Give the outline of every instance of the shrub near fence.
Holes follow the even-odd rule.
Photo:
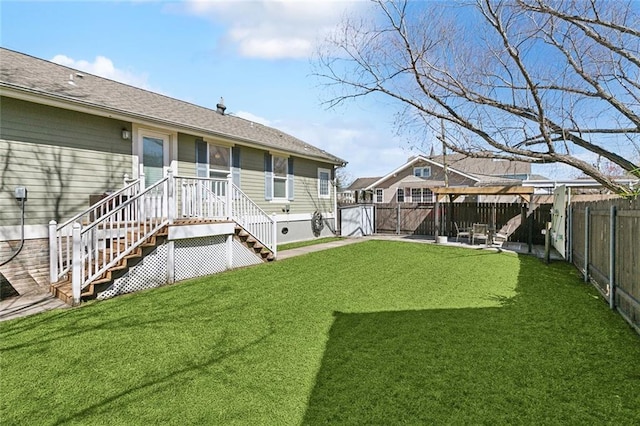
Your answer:
[[[583,274],[585,281],[592,283],[608,301],[611,308],[616,309],[640,334],[640,199],[633,201],[620,199],[592,202],[571,203],[568,215],[568,258]]]
[[[399,204],[376,204],[376,233],[393,233],[419,235],[435,235],[435,204],[420,204],[403,203]],[[470,227],[475,223],[492,223],[492,217],[494,210],[496,224],[498,230],[514,217],[523,214],[523,206],[518,203],[451,203],[440,203],[441,218],[444,234],[455,238],[455,229],[452,222],[456,222],[460,228]],[[533,244],[544,244],[544,236],[541,232],[550,218],[551,204],[544,204],[535,209],[531,216],[531,230],[526,220],[515,230],[513,230],[509,241],[528,242],[531,235]],[[526,215],[526,206],[524,211]]]

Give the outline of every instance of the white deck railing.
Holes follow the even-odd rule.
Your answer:
[[[227,180],[173,176],[169,173],[167,177],[149,187],[144,189],[144,178],[125,185],[122,189],[58,226],[55,221],[50,221],[50,278],[52,283],[62,280],[71,271],[74,303],[79,303],[82,290],[88,285],[135,250],[161,228],[177,219],[185,218],[190,219],[234,220],[266,248],[276,254],[276,221],[265,212],[232,182],[231,175]]]
[[[229,215],[227,208],[226,195],[228,183],[227,180],[188,177],[176,176],[177,204],[176,218],[189,218],[228,219]]]
[[[97,203],[63,223],[59,225],[53,220],[49,224],[50,266],[50,279],[52,283],[63,279],[70,271],[72,260],[72,234],[74,222],[80,223],[86,225],[99,221],[115,207],[120,205],[131,197],[140,192],[140,180],[135,180],[126,183],[124,187],[101,200]]]
[[[277,255],[277,246],[276,242],[277,230],[277,224],[275,218],[270,216],[263,210],[249,197],[234,184],[230,183],[231,190],[229,194],[229,202],[232,206],[232,219],[240,225],[264,246],[268,249],[275,255]]]

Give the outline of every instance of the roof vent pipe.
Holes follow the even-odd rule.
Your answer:
[[[224,100],[221,96],[219,103],[215,106],[217,107],[217,112],[223,116],[226,109],[226,107],[224,104]]]

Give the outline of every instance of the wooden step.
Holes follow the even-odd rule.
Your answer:
[[[100,276],[95,279],[85,287],[81,295],[81,299],[95,297],[96,285],[107,284],[113,281],[113,273],[127,270],[131,261],[142,257],[144,248],[155,247],[158,243],[158,237],[169,234],[166,227],[150,237],[133,251],[125,256],[119,262],[108,269]],[[50,289],[51,294],[68,304],[73,304],[72,281],[72,274],[70,271],[67,278],[58,282],[51,284]],[[115,249],[115,245],[119,245],[119,249],[123,252],[127,244],[123,241],[117,241],[123,238],[130,238],[128,237],[114,238],[110,247],[99,251],[99,269],[104,263],[104,259],[110,256]],[[160,233],[164,230],[164,234]]]

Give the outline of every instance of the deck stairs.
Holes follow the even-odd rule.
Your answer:
[[[167,239],[170,226],[209,224],[219,222],[233,223],[233,238],[255,253],[263,262],[275,261],[275,222],[232,183],[231,178],[225,181],[197,178],[178,178],[170,175],[166,178],[145,190],[143,182],[135,181],[59,226],[53,220],[50,224],[51,280],[50,293],[69,304],[76,304],[83,300],[95,298]]]

